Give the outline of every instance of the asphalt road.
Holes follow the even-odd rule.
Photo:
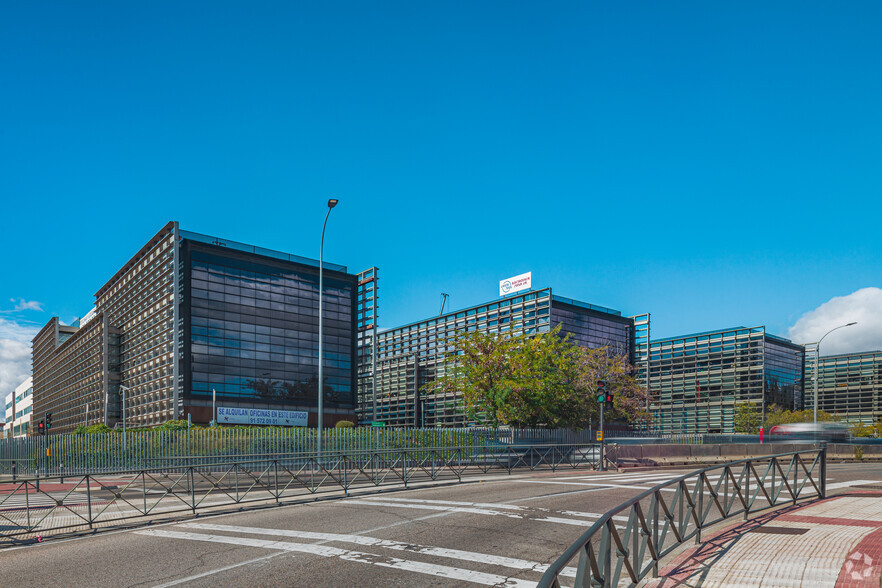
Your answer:
[[[137,529],[99,533],[95,535],[0,550],[0,583],[4,586],[318,586],[384,586],[535,585],[546,565],[554,560],[604,512],[657,483],[689,471],[684,469],[625,473],[575,472],[544,472],[515,476],[493,476],[468,482],[213,516]],[[828,482],[832,494],[857,485],[882,484],[882,464],[830,464]]]

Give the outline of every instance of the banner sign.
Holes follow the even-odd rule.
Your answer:
[[[531,289],[532,285],[532,272],[527,272],[499,282],[499,295],[503,296],[525,290]]]
[[[220,424],[238,424],[284,426],[307,426],[308,413],[301,411],[267,410],[262,409],[232,408],[217,406],[217,419]]]

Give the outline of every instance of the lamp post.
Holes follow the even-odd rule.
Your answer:
[[[127,432],[126,431],[126,391],[129,390],[129,387],[123,385],[119,385],[120,389],[122,392],[122,415],[123,433]]]
[[[815,349],[814,389],[814,424],[817,425],[818,403],[818,388],[819,366],[819,350],[820,344],[827,335],[839,329],[858,324],[855,322],[850,322],[850,323],[836,327],[827,332],[818,342]]]
[[[126,386],[120,384],[120,389],[122,393],[122,411],[123,433],[123,448],[125,452],[127,449],[126,422],[126,391],[130,389]]]
[[[318,311],[319,315],[318,324],[319,331],[318,336],[318,414],[317,437],[317,448],[319,455],[322,451],[323,408],[323,246],[325,230],[331,210],[337,205],[338,199],[329,199],[327,204],[328,208],[324,222],[322,231],[320,247],[319,272],[319,287],[318,296],[319,302]]]

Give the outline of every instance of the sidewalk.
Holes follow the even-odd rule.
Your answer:
[[[873,586],[879,588],[882,577],[882,492],[848,492],[847,493],[809,504],[786,508],[733,525],[707,537],[703,544],[687,549],[661,570],[660,577],[646,581],[641,585],[656,588],[689,587],[819,587],[853,588]]]

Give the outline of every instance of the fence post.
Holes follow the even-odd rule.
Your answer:
[[[16,462],[14,459],[12,462],[12,480],[15,481],[16,479]]]
[[[191,506],[193,514],[195,515],[196,511],[195,495],[194,480],[193,471],[193,467],[191,464],[188,468],[189,478],[189,482],[191,498]]]
[[[820,443],[820,482],[819,486],[820,492],[820,498],[826,498],[826,485],[827,465],[826,461],[827,453],[827,446],[826,442],[822,441]]]
[[[85,476],[87,498],[88,512],[88,520],[89,528],[92,529],[93,527],[92,509],[91,498],[91,488],[90,477],[87,473]]]

